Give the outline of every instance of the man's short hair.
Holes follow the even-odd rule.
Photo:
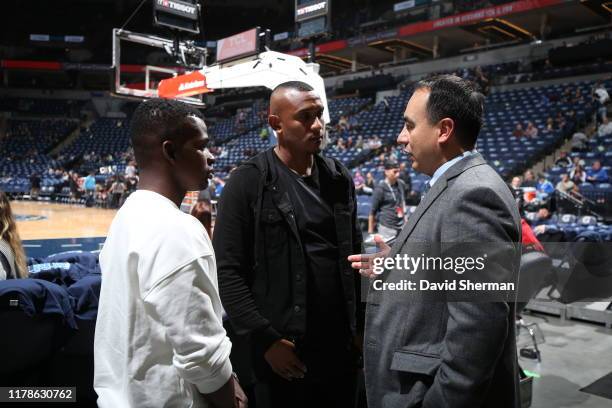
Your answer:
[[[384,162],[384,169],[387,170],[397,169],[400,167],[398,163],[396,161],[390,160],[388,160]]]
[[[202,114],[194,107],[180,101],[168,99],[155,98],[145,101],[138,106],[133,115],[131,123],[131,136],[132,144],[135,149],[151,142],[150,137],[155,136],[161,141],[169,140],[176,136],[177,131],[188,117],[196,117],[204,119]]]
[[[440,75],[432,78],[419,81],[415,86],[415,90],[425,88],[430,91],[426,107],[428,119],[431,124],[435,124],[444,118],[450,118],[454,121],[455,133],[462,147],[471,149],[475,146],[477,138],[483,123],[484,95],[477,91],[477,87],[474,83],[454,75]]]
[[[291,89],[296,90],[302,92],[309,92],[314,90],[314,88],[308,84],[300,81],[289,81],[282,83],[275,87],[273,91],[273,93],[283,89]]]

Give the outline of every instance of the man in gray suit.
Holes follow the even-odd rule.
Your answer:
[[[407,221],[391,249],[377,238],[380,252],[372,255],[353,255],[349,257],[353,267],[372,279],[367,301],[364,353],[367,397],[369,408],[420,407],[440,408],[469,407],[517,407],[519,403],[515,334],[514,296],[478,298],[457,297],[449,290],[434,291],[414,289],[391,290],[407,279],[444,281],[445,275],[438,270],[419,270],[411,275],[396,262],[382,271],[376,268],[381,257],[444,258],[476,255],[467,243],[474,243],[477,248],[487,248],[488,256],[483,273],[488,278],[517,283],[520,258],[521,229],[518,210],[510,190],[499,176],[474,149],[482,123],[483,97],[470,82],[455,76],[444,75],[418,83],[405,111],[405,125],[397,140],[412,159],[412,168],[431,177],[420,205]],[[461,273],[455,269],[451,275]]]

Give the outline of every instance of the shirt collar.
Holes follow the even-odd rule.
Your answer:
[[[428,182],[431,188],[443,174],[451,167],[456,163],[463,159],[472,155],[476,153],[476,150],[470,150],[472,151],[467,151],[462,154],[457,156],[441,165],[434,173],[432,177]]]

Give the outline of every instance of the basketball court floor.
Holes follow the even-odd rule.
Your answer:
[[[77,205],[60,204],[43,202],[13,201],[11,205],[17,222],[17,227],[28,257],[41,258],[51,254],[73,250],[80,250],[93,251],[101,249],[111,223],[117,210],[94,208],[87,208]]]

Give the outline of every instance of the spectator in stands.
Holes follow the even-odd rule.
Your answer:
[[[122,197],[126,191],[126,187],[125,185],[119,176],[113,176],[114,180],[110,188],[111,200],[111,208],[119,208],[122,203]]]
[[[580,193],[580,190],[578,184],[575,184],[573,188],[570,192],[570,195],[580,200],[584,200],[584,196]]]
[[[19,278],[28,278],[28,270],[26,264],[26,258],[17,229],[8,197],[3,191],[0,191],[0,280]]]
[[[577,185],[579,185],[585,182],[586,180],[586,174],[583,169],[581,165],[576,165],[572,170],[570,173],[570,177],[573,182]]]
[[[128,178],[135,177],[137,174],[136,166],[136,162],[134,161],[130,161],[126,167],[125,170],[125,177]]]
[[[30,177],[30,196],[32,200],[37,200],[40,191],[41,185],[41,180],[40,176],[37,172],[33,172],[31,176]]]
[[[519,176],[514,176],[511,181],[510,187],[515,191],[520,189],[522,185],[522,178]]]
[[[344,131],[349,129],[349,125],[347,117],[343,115],[341,115],[339,120],[338,123],[338,129]]]
[[[224,188],[226,183],[225,180],[224,180],[219,177],[214,177],[215,187],[215,197],[220,197],[222,192]]]
[[[376,226],[378,231],[386,240],[396,237],[404,224],[406,203],[405,199],[406,195],[406,187],[403,181],[399,177],[400,170],[397,162],[387,161],[384,166],[385,170],[385,179],[378,184],[374,190],[372,198],[372,206],[368,221],[368,233],[374,234]]]
[[[484,95],[488,94],[489,83],[489,79],[485,75],[481,66],[477,66],[474,71],[474,81],[477,83],[480,90]]]
[[[339,152],[345,152],[347,149],[344,139],[342,139],[341,137],[337,139],[337,143],[336,144],[334,147],[335,150]]]
[[[206,149],[208,138],[205,124],[197,110],[177,101],[156,99],[142,103],[133,115],[131,139],[141,171],[142,187],[128,199],[113,221],[100,256],[100,267],[103,275],[94,343],[95,370],[94,385],[100,407],[159,406],[185,406],[246,407],[246,399],[232,371],[230,359],[231,344],[222,325],[222,306],[218,295],[217,268],[212,244],[203,227],[192,217],[180,211],[181,202],[187,190],[199,190],[206,187],[212,155]]]
[[[538,135],[538,128],[532,123],[534,122],[529,121],[527,125],[527,127],[524,132],[524,135],[531,138],[536,138]]]
[[[534,172],[532,170],[529,170],[525,171],[522,183],[522,187],[536,187],[537,183]]]
[[[592,165],[591,168],[587,170],[586,175],[586,181],[593,183],[604,183],[608,181],[609,177],[606,170],[602,166],[600,160],[595,160]]]
[[[564,116],[561,112],[558,112],[555,119],[556,128],[559,129],[564,129],[566,122],[566,120]]]
[[[388,113],[390,112],[390,106],[388,101],[386,97],[385,96],[382,100],[382,102],[384,109],[385,112]]]
[[[200,221],[206,230],[209,236],[212,237],[212,198],[209,187],[200,191],[196,202],[193,206],[191,210],[190,214]]]
[[[124,200],[132,193],[137,190],[139,180],[139,176],[135,175],[137,176],[130,177],[125,179],[126,190],[126,194],[125,195]]]
[[[549,209],[545,206],[541,206],[538,210],[533,219],[531,223],[532,228],[533,227],[537,227],[539,225],[545,224],[549,223],[551,218],[552,214]]]
[[[71,180],[70,174],[66,171],[58,170],[61,174],[61,184],[60,186],[61,188],[66,187],[70,187],[70,178]]]
[[[367,187],[373,191],[376,186],[376,182],[372,172],[368,172],[366,175],[366,177],[365,186]]]
[[[572,93],[570,88],[568,87],[566,87],[563,92],[562,96],[561,97],[561,102],[568,103],[570,103],[572,98]]]
[[[535,235],[537,236],[542,234],[546,232],[552,216],[551,212],[545,207],[541,207],[538,211],[534,218],[531,222],[531,226]]]
[[[92,200],[94,198],[96,187],[95,171],[90,171],[88,175],[85,179],[83,185],[84,183],[84,187],[86,195],[88,200]]]
[[[536,188],[538,192],[546,196],[547,196],[554,192],[555,188],[551,182],[543,175],[540,175]]]
[[[601,137],[605,137],[611,135],[612,135],[612,122],[610,122],[607,116],[602,118],[602,122],[599,127],[598,130],[598,136]]]
[[[595,86],[593,92],[597,104],[598,122],[600,118],[602,121],[607,115],[607,105],[610,101],[610,96],[603,83],[599,81]]]
[[[258,111],[258,117],[260,121],[260,122],[265,123],[267,122],[268,110],[268,109],[264,107]]]
[[[364,146],[364,142],[363,137],[362,135],[359,135],[355,143],[355,149],[358,149],[356,150],[360,151],[362,150]]]
[[[565,173],[561,175],[561,180],[557,183],[556,188],[556,190],[558,190],[564,193],[569,194],[570,191],[574,188],[575,184],[570,178],[569,174]]]
[[[260,140],[265,141],[269,139],[269,131],[267,125],[262,127],[259,134]]]
[[[235,125],[235,130],[238,134],[243,133],[246,129],[246,112],[243,110],[239,110],[236,116]]]
[[[572,160],[572,168],[576,168],[578,166],[582,166],[580,167],[584,168],[586,163],[585,162],[580,156],[575,156]]]
[[[580,103],[584,101],[584,98],[581,92],[581,89],[578,87],[575,92],[573,97],[571,99],[571,103],[575,104]]]
[[[80,197],[82,189],[81,188],[79,184],[79,176],[77,172],[75,172],[71,171],[70,173],[69,171],[69,179],[68,179],[70,191],[70,196],[71,200],[78,200]]]
[[[366,141],[366,148],[372,150],[374,150],[380,148],[382,145],[382,143],[379,137],[375,135],[375,136],[371,138],[367,143]]]
[[[364,177],[363,176],[361,172],[362,171],[357,170],[354,175],[353,180],[355,187],[356,194],[362,195],[363,194],[371,195],[373,191],[374,190],[366,186]]]
[[[406,203],[413,204],[418,204],[419,194],[412,190],[412,181],[410,173],[407,168],[405,161],[401,161],[399,167],[400,172],[399,175],[399,179],[403,181],[405,185],[405,199]]]
[[[554,164],[555,166],[565,168],[571,168],[572,164],[572,160],[571,159],[568,155],[566,151],[560,151],[559,156],[556,160]]]
[[[514,137],[523,137],[525,133],[524,132],[523,127],[521,123],[517,123],[514,130],[512,134],[513,134]]]
[[[551,131],[555,130],[555,124],[553,118],[549,116],[547,119],[546,124],[546,129],[547,131]]]

